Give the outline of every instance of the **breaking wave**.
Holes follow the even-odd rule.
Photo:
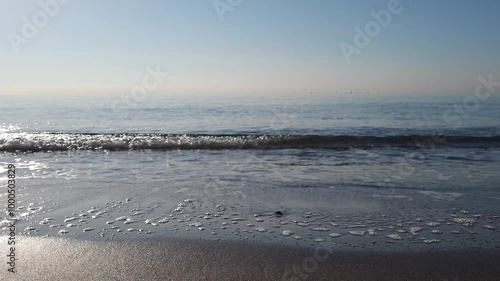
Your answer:
[[[353,148],[395,147],[416,148],[425,148],[430,149],[441,146],[468,147],[500,147],[500,136],[481,137],[477,136],[426,136],[422,135],[394,136],[360,136],[338,135],[216,135],[194,134],[136,134],[132,133],[120,134],[58,133],[0,133],[0,151],[9,152],[39,152],[85,150],[106,150],[111,151],[134,150],[217,150],[250,149],[270,150],[279,149],[334,149],[343,150]]]

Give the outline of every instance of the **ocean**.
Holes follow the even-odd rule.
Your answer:
[[[82,239],[121,239],[176,236],[215,240],[249,240],[305,246],[326,243],[331,247],[373,250],[395,250],[441,248],[499,248],[498,234],[500,207],[500,98],[495,95],[480,101],[472,95],[447,95],[325,94],[311,93],[303,96],[209,97],[174,95],[166,97],[149,97],[142,101],[125,100],[119,97],[78,96],[26,97],[2,96],[0,106],[0,178],[7,183],[9,164],[16,166],[16,198],[15,217],[19,234],[38,237],[61,236]],[[0,195],[0,225],[6,234],[8,223],[7,192]]]

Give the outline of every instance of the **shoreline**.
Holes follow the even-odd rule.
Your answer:
[[[20,236],[16,248],[16,274],[7,272],[7,264],[3,261],[4,267],[0,276],[0,280],[295,280],[497,280],[500,275],[500,251],[492,250],[442,250],[423,252],[394,252],[332,251],[251,242],[194,240],[182,238],[147,239],[114,241],[100,241],[60,238],[36,238]],[[6,242],[6,237],[2,236],[1,240]]]

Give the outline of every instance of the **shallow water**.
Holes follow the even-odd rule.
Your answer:
[[[0,127],[0,179],[6,182],[7,164],[15,164],[17,173],[18,197],[16,215],[19,234],[34,236],[54,236],[95,239],[128,239],[177,236],[216,240],[243,240],[290,244],[310,247],[319,244],[342,249],[391,250],[453,248],[499,248],[500,144],[498,140],[499,104],[493,99],[463,118],[463,125],[455,129],[442,119],[443,111],[461,101],[460,97],[432,100],[423,98],[351,97],[338,96],[330,98],[314,97],[289,99],[204,101],[180,99],[149,100],[121,113],[105,109],[113,100],[59,100],[50,105],[32,101],[25,104],[3,104],[1,110],[7,112]],[[0,226],[7,226],[6,204],[1,204]],[[446,142],[432,143],[435,133],[447,133]],[[0,202],[8,199],[3,192]],[[414,133],[421,137],[405,137]]]

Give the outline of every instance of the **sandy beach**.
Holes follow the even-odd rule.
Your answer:
[[[63,239],[19,237],[16,248],[17,262],[15,275],[2,269],[1,280],[195,280],[496,280],[500,273],[499,261],[500,251],[463,251],[387,252],[371,253],[355,251],[328,252],[319,248],[310,249],[255,243],[190,240],[186,239],[136,240],[106,242]]]
[[[500,53],[492,47],[499,45],[500,1],[374,0],[370,1],[160,0],[138,1],[0,0],[0,35],[0,133],[0,281],[153,281],[158,280],[269,281],[399,281],[418,280],[439,281],[500,280]]]

